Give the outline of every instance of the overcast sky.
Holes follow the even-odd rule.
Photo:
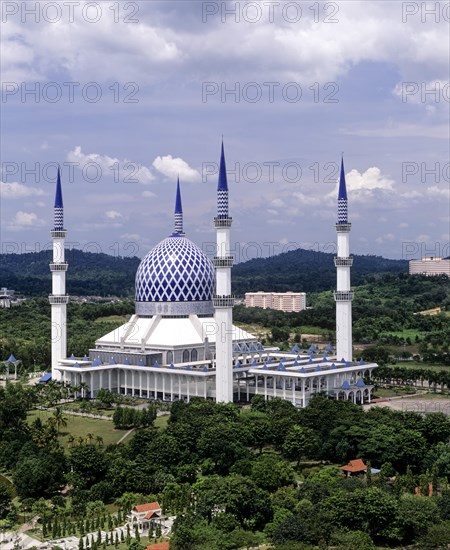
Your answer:
[[[213,225],[220,144],[224,135],[236,261],[298,247],[332,251],[335,235],[338,165],[343,151],[348,188],[352,253],[411,259],[427,253],[450,255],[449,136],[449,3],[388,1],[300,2],[201,2],[197,1],[77,2],[39,2],[15,2],[2,2],[2,99],[1,156],[2,164],[1,239],[3,252],[38,250],[49,243],[57,162],[61,164],[68,245],[113,254],[141,256],[172,231],[176,176],[180,174],[186,235],[209,252],[215,237]]]

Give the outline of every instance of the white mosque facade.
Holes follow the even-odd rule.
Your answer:
[[[265,399],[278,398],[289,400],[296,406],[305,408],[314,393],[322,393],[336,399],[346,399],[358,403],[370,401],[373,387],[369,379],[377,364],[352,361],[351,303],[353,296],[350,286],[349,225],[347,218],[347,199],[343,163],[339,190],[337,234],[338,252],[335,262],[337,271],[336,310],[337,355],[330,345],[321,352],[314,346],[302,351],[296,344],[290,352],[282,352],[277,348],[265,347],[251,334],[232,324],[231,270],[233,258],[230,252],[230,234],[232,219],[228,212],[228,189],[224,151],[222,147],[217,195],[217,215],[214,219],[217,238],[217,250],[212,262],[184,233],[180,186],[178,181],[175,208],[175,223],[173,233],[157,245],[143,258],[136,273],[135,292],[135,312],[128,322],[100,338],[83,358],[66,357],[66,305],[69,299],[65,291],[65,275],[68,267],[64,259],[64,230],[62,194],[59,171],[55,203],[55,226],[51,233],[54,244],[53,261],[50,266],[53,278],[52,293],[49,297],[52,309],[52,378],[81,387],[84,394],[93,397],[102,387],[116,393],[154,400],[189,400],[194,397],[208,398],[223,402],[248,401],[255,395],[262,395]]]

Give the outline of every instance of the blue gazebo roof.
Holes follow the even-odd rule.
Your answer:
[[[41,383],[45,383],[51,380],[52,376],[52,374],[50,373],[45,373],[39,380],[38,382]]]
[[[363,379],[360,378],[357,382],[356,385],[358,388],[362,388],[366,386],[366,385]]]
[[[350,384],[348,380],[345,380],[342,385],[341,388],[344,390],[350,390],[351,388]]]

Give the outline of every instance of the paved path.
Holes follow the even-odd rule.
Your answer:
[[[130,435],[134,430],[134,428],[132,428],[121,437],[116,443],[116,445],[118,445]]]

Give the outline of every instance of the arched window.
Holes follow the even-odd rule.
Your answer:
[[[189,362],[189,359],[190,355],[188,350],[184,350],[183,353],[183,357],[182,362],[185,363]]]
[[[173,362],[173,353],[172,351],[168,351],[166,356],[167,360],[166,361],[168,365],[172,364]]]
[[[191,352],[191,361],[197,361],[198,359],[198,353],[196,349],[193,349]]]

